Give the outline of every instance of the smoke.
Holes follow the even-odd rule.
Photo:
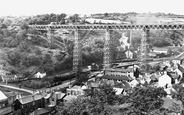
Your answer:
[[[141,14],[136,16],[135,19],[138,25],[139,24],[151,24],[156,23],[157,16],[156,18],[155,14],[148,13],[146,14]]]

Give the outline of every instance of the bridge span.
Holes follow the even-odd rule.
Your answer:
[[[145,29],[150,30],[183,30],[184,28],[184,24],[145,24],[147,25],[143,24],[87,24],[79,25],[81,24],[77,25],[74,24],[70,25],[29,25],[29,27],[31,27],[37,30],[56,30],[60,29],[71,30],[107,30],[105,29],[112,30],[141,30]]]

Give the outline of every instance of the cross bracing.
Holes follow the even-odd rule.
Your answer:
[[[56,30],[60,29],[71,30],[77,30],[75,29],[80,30],[106,30],[104,29],[113,30],[140,30],[144,29],[153,30],[183,30],[184,28],[184,24],[145,24],[147,25],[137,24],[108,24],[104,25],[100,24],[86,24],[82,25],[29,25],[29,27],[31,27],[37,30]]]

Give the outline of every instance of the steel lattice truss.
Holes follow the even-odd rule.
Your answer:
[[[157,24],[159,25],[155,24],[141,25],[135,24],[137,25],[131,24],[132,25],[126,24],[127,25],[123,24],[108,24],[104,25],[98,24],[87,24],[83,25],[29,25],[29,27],[31,27],[37,30],[55,30],[60,29],[73,30],[77,29],[78,30],[106,30],[104,29],[113,30],[138,30],[142,29],[157,30],[184,30],[184,24]]]

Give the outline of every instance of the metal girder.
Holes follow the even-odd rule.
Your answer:
[[[184,24],[146,24],[148,25],[142,24],[144,25],[138,24],[105,24],[107,25],[99,24],[86,24],[82,25],[30,25],[28,26],[37,30],[49,30],[47,29],[56,30],[60,29],[73,30],[77,30],[75,29],[80,30],[107,30],[105,29],[112,30],[140,30],[145,28],[151,30],[184,30]]]
[[[141,54],[140,60],[141,64],[140,62],[141,68],[146,69],[147,69],[147,62],[146,64],[147,61],[146,60],[148,56],[148,51],[147,53],[148,48],[147,45],[148,47],[147,42],[147,38],[148,40],[150,30],[147,30],[145,27],[142,31],[141,45],[140,48],[141,52],[140,50]]]
[[[47,30],[47,37],[50,43],[52,44],[52,38],[54,34],[54,31],[52,30]]]
[[[74,44],[73,58],[73,71],[76,72],[76,73],[80,71],[82,63],[82,59],[81,50],[82,49],[81,46],[81,40],[79,39],[79,35],[78,30],[75,30],[74,32],[75,36],[74,41],[75,46]]]
[[[112,60],[111,57],[111,51],[110,47],[111,49],[110,44],[111,46],[110,32],[111,31],[107,30],[105,32],[105,37],[104,50],[104,57],[103,61],[104,65],[104,68],[106,68],[110,67],[110,64]]]

